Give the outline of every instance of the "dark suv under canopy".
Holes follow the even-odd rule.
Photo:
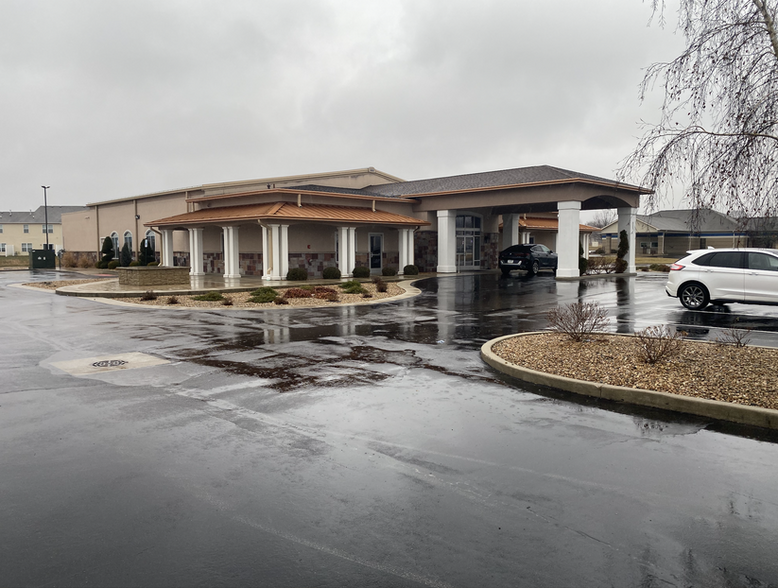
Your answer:
[[[542,269],[549,269],[556,272],[558,262],[557,255],[547,247],[541,244],[525,244],[521,245],[514,245],[502,251],[499,255],[499,265],[500,269],[504,275],[508,275],[511,270],[523,270],[527,271],[531,274],[535,274]]]

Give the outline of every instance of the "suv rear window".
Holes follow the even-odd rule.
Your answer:
[[[712,252],[704,255],[692,261],[693,265],[732,268],[743,268],[743,253],[735,251],[724,251],[722,252]]]

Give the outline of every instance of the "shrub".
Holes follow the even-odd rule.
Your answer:
[[[308,272],[303,268],[290,268],[287,274],[286,280],[293,281],[304,281],[308,279]]]
[[[133,261],[129,263],[129,267],[137,267],[141,265],[139,261]]]
[[[155,255],[154,250],[150,247],[149,238],[144,238],[141,242],[138,258],[140,265],[147,266],[150,262],[155,261]]]
[[[587,272],[589,274],[598,274],[605,273],[607,274],[615,272],[615,258],[611,257],[591,257],[588,259]]]
[[[655,271],[669,273],[670,271],[670,266],[666,264],[661,264],[653,263],[655,264],[650,264],[649,269],[651,271]]]
[[[354,267],[352,274],[354,278],[370,278],[370,269],[364,266]]]
[[[288,301],[285,297],[279,296],[273,300],[274,304],[279,305],[288,305],[289,303]]]
[[[95,265],[88,256],[81,256],[78,260],[77,264],[79,268],[87,268],[91,267]]]
[[[659,326],[651,326],[637,332],[636,336],[638,343],[638,355],[643,362],[650,364],[654,364],[664,359],[668,359],[677,356],[683,344],[681,334],[677,331],[670,331],[666,325]]]
[[[172,305],[179,304],[179,300],[178,299],[174,294],[167,299],[167,303],[168,305]]]
[[[331,288],[320,286],[314,288],[312,293],[314,298],[330,301],[337,301],[338,297],[337,291]]]
[[[313,296],[313,292],[311,289],[303,288],[288,288],[284,294],[284,297],[288,299],[297,298],[310,298]]]
[[[374,285],[375,283],[376,291],[384,294],[387,290],[387,284],[384,280],[379,277],[374,277],[373,280]]]
[[[722,331],[720,336],[716,338],[716,342],[722,345],[733,345],[738,348],[746,347],[750,343],[753,329],[749,328],[747,329],[737,329],[733,327],[732,328],[726,329]]]
[[[629,243],[627,234],[626,230],[622,230],[619,234],[619,242],[617,252],[617,259],[622,259],[626,256],[629,251]]]
[[[220,292],[216,291],[211,291],[201,295],[193,296],[193,300],[201,301],[214,302],[220,302],[225,298]]]
[[[132,252],[130,251],[129,244],[125,242],[120,251],[119,260],[122,267],[128,267],[132,261]]]
[[[254,303],[269,303],[274,301],[278,295],[277,291],[271,287],[266,286],[258,289],[252,292],[251,293],[249,300]]]
[[[336,267],[328,267],[323,269],[323,279],[341,279],[341,271]]]
[[[355,280],[352,280],[339,284],[340,288],[347,294],[361,294],[365,292],[364,288],[362,287],[361,283]]]
[[[101,250],[101,261],[107,264],[114,258],[115,253],[113,240],[110,236],[106,236],[104,240]]]
[[[586,274],[588,270],[589,264],[589,260],[583,257],[579,257],[579,275],[582,276]]]
[[[61,265],[64,267],[72,268],[77,266],[77,260],[75,254],[71,252],[65,252],[61,258]]]
[[[157,299],[157,295],[156,294],[153,290],[148,290],[142,295],[140,299],[144,301],[152,301]]]
[[[111,270],[115,269],[120,266],[120,262],[117,260],[112,260],[102,267],[107,267],[107,269],[111,269]],[[105,264],[105,262],[102,263]]]
[[[406,275],[417,275],[419,274],[419,270],[417,266],[413,265],[406,265],[403,269],[403,274]]]
[[[362,294],[362,298],[369,299],[367,298],[372,298],[373,296],[372,294],[366,291],[365,290]]]
[[[147,263],[147,267],[155,267],[160,265],[159,262],[155,261],[154,261]]]
[[[100,261],[96,261],[98,262],[95,262],[94,266],[99,269],[106,269],[108,264],[107,262]]]
[[[605,253],[605,251],[603,247],[597,247],[599,248],[595,249],[594,254],[599,255],[604,255]]]
[[[224,306],[233,306],[233,302],[231,298],[227,296],[223,296],[221,303]]]
[[[393,266],[387,266],[383,268],[382,269],[382,275],[385,276],[396,276],[397,274],[397,269]]]
[[[615,273],[621,274],[626,272],[628,268],[628,263],[626,260],[617,257],[614,264],[614,269]]]
[[[607,311],[599,307],[598,303],[575,303],[562,307],[557,307],[547,312],[547,317],[552,331],[566,335],[573,341],[580,342],[596,331],[600,331],[608,324]]]

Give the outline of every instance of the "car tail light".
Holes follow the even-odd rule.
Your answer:
[[[673,263],[670,267],[670,271],[676,271],[681,270],[686,266],[677,263]]]

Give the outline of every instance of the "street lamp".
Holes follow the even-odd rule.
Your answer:
[[[49,233],[48,228],[47,205],[47,190],[51,186],[41,186],[44,190],[44,228],[46,235],[46,250],[49,250]]]

